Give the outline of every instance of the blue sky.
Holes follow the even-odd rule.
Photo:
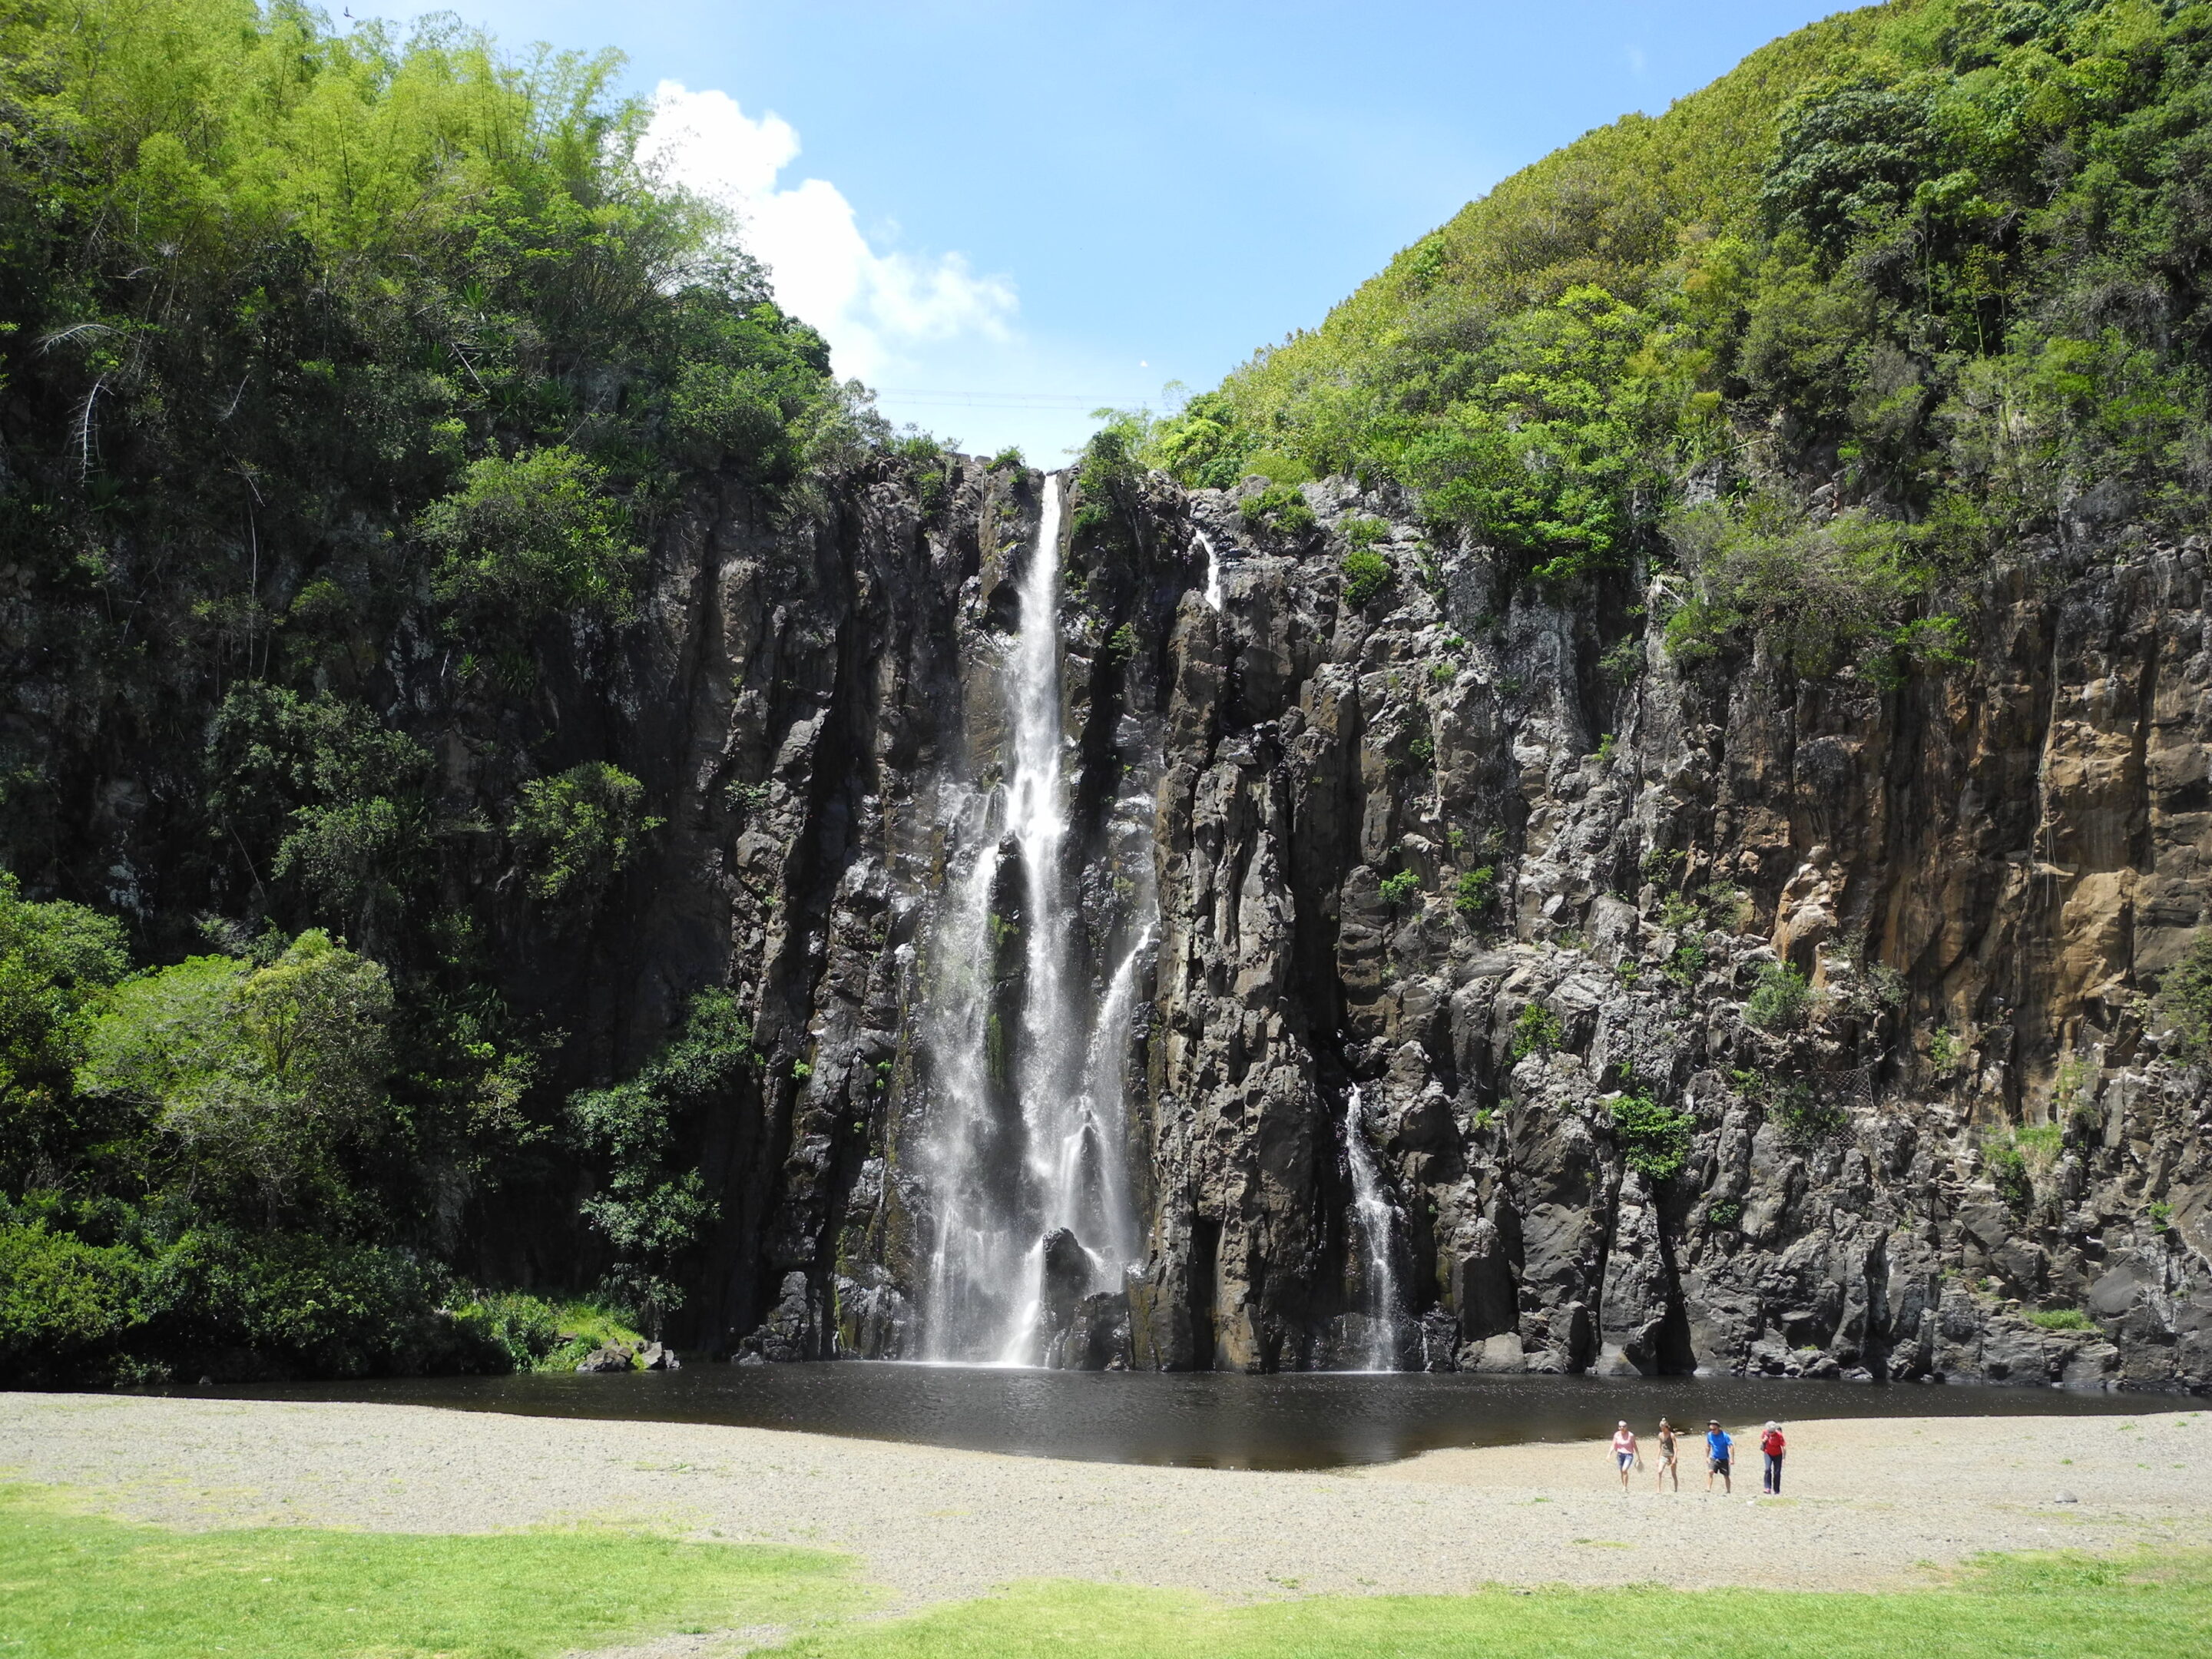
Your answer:
[[[673,173],[738,203],[789,305],[830,335],[839,369],[878,386],[884,411],[987,451],[1018,442],[1035,461],[1053,461],[1088,432],[1096,404],[1159,403],[1164,382],[1206,388],[1257,348],[1313,323],[1400,249],[1509,173],[1590,128],[1637,108],[1653,112],[1722,73],[1752,48],[1835,7],[1748,0],[1559,0],[1548,5],[1370,3],[1024,3],[1023,0],[642,0],[622,7],[572,0],[465,0],[440,8],[370,2],[355,9],[398,18],[450,8],[509,43],[622,50],[634,91],[681,86],[662,121],[660,153]]]

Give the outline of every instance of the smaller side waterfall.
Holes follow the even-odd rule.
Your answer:
[[[1207,558],[1207,575],[1204,598],[1209,607],[1218,612],[1223,609],[1223,590],[1221,562],[1218,552],[1210,538],[1202,532],[1195,532],[1194,539],[1206,552]]]
[[[1364,1128],[1361,1091],[1356,1084],[1348,1091],[1344,1122],[1346,1153],[1353,1193],[1353,1215],[1363,1273],[1364,1310],[1368,1320],[1367,1370],[1394,1370],[1397,1368],[1396,1340],[1397,1291],[1393,1256],[1395,1214],[1381,1182],[1379,1170]]]

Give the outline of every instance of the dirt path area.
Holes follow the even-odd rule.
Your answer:
[[[703,1537],[790,1542],[850,1552],[903,1604],[974,1595],[1014,1579],[1053,1577],[1196,1589],[1236,1598],[1320,1591],[1441,1592],[1502,1582],[1867,1589],[1922,1581],[1922,1568],[1998,1550],[2212,1546],[2212,1413],[2149,1411],[2133,1418],[1892,1419],[1792,1422],[1786,1496],[1759,1500],[1755,1455],[1732,1500],[1708,1495],[1687,1440],[1681,1493],[1655,1494],[1648,1469],[1624,1497],[1601,1443],[1445,1450],[1367,1469],[1299,1474],[1175,1469],[1018,1457],[734,1427],[505,1416],[414,1407],[0,1394],[0,1477],[70,1485],[107,1511],[187,1527],[273,1522],[416,1531],[472,1531],[580,1522],[641,1525]]]

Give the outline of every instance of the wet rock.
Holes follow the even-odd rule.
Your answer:
[[[1081,1298],[1072,1310],[1066,1327],[1048,1346],[1045,1362],[1050,1368],[1094,1371],[1131,1370],[1133,1358],[1129,1297],[1123,1292],[1099,1292]]]
[[[605,1374],[624,1373],[635,1369],[638,1352],[629,1345],[616,1341],[608,1341],[581,1361],[574,1368],[579,1374]]]
[[[806,1274],[794,1271],[784,1276],[781,1297],[766,1320],[738,1345],[734,1357],[769,1363],[788,1363],[827,1357],[820,1352],[819,1333]]]
[[[2030,539],[2004,550],[1962,604],[1966,665],[1876,684],[1852,668],[1799,675],[1741,641],[1705,664],[1675,659],[1650,629],[1674,577],[1553,592],[1483,546],[1437,541],[1403,495],[1336,478],[1304,487],[1317,526],[1293,536],[1245,523],[1235,492],[1184,491],[1156,477],[1130,485],[1105,521],[1073,514],[1060,616],[1070,812],[1065,860],[1096,981],[1148,888],[1158,916],[1129,1037],[1129,1165],[1144,1260],[1128,1297],[1128,1364],[1268,1369],[1357,1364],[1380,1346],[1403,1364],[1469,1370],[1874,1376],[2163,1388],[2212,1385],[2212,1090],[2146,1030],[2137,998],[2201,926],[2212,648],[2201,562],[2117,526],[2094,556]],[[1037,509],[1035,477],[957,460],[932,508],[890,473],[842,483],[838,512],[803,529],[774,528],[733,501],[673,532],[620,705],[669,827],[635,933],[643,1010],[615,1048],[641,1048],[675,1016],[678,982],[731,985],[767,1063],[712,1119],[702,1158],[721,1218],[684,1317],[739,1358],[908,1353],[925,1316],[936,1212],[925,1158],[931,1063],[914,1041],[947,836],[938,786],[948,758],[1002,743],[1005,719],[980,674],[1012,624],[1011,580]],[[1036,1357],[1115,1364],[1119,1325],[1070,1237],[1048,1243]],[[1340,1152],[1342,1102],[1357,1084],[1389,1208],[1398,1308],[1371,1306]],[[1347,605],[1340,565],[1352,520],[1392,573],[1371,604]],[[1790,1023],[1748,1017],[1761,977],[1788,963],[1815,994]],[[1664,1157],[1632,1145],[1621,1111],[1638,1102],[1680,1116]],[[1995,1180],[1990,1157],[2021,1128],[2026,1188]],[[2044,1332],[2027,1313],[2079,1307],[2095,1332]],[[1220,607],[1207,603],[1201,531],[1221,556]]]
[[[916,1330],[913,1307],[881,1265],[866,1264],[856,1276],[840,1276],[834,1281],[838,1310],[837,1343],[839,1353],[865,1358],[894,1360],[908,1357]]]

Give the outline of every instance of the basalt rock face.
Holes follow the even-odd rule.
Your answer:
[[[995,672],[1017,623],[1015,586],[1036,538],[1041,476],[956,459],[920,489],[902,469],[844,482],[813,515],[773,524],[740,499],[694,514],[658,550],[655,586],[617,700],[617,750],[646,781],[668,826],[650,861],[628,878],[629,912],[603,923],[572,970],[599,989],[568,1061],[597,1077],[622,1075],[673,1027],[686,994],[704,984],[727,984],[748,1015],[759,1060],[750,1079],[708,1117],[693,1149],[719,1217],[673,1334],[737,1357],[775,1360],[917,1353],[929,1202],[917,1171],[930,1083],[916,1038],[931,988],[929,922],[944,890],[958,781],[1004,750],[1008,714]],[[1162,749],[1159,673],[1176,604],[1192,581],[1173,498],[1147,497],[1065,561],[1061,683],[1069,708],[1073,885],[1086,933],[1101,939],[1127,925],[1142,884],[1117,872],[1146,847],[1117,809]],[[1038,1337],[1073,1364],[1127,1364],[1127,1319],[1067,1294]],[[1144,1146],[1125,1151],[1141,1187]]]
[[[1645,631],[1666,578],[1569,596],[1508,580],[1482,549],[1431,546],[1401,501],[1340,480],[1305,487],[1312,530],[1253,528],[1236,500],[1152,479],[1072,518],[1060,617],[1071,799],[1066,878],[1098,957],[1156,896],[1155,951],[1133,1029],[1128,1155],[1149,1256],[1124,1293],[1091,1294],[1071,1275],[1040,1310],[1048,1364],[1265,1369],[1360,1364],[1378,1316],[1401,1366],[1613,1373],[1691,1370],[2203,1388],[2212,1377],[2212,1090],[2160,1050],[2140,993],[2203,923],[2212,836],[2212,646],[2202,553],[2106,537],[2023,548],[1980,582],[1960,664],[1881,685],[1851,673],[1805,680],[1752,652],[1680,665]],[[862,493],[797,561],[787,538],[702,520],[665,555],[653,672],[632,695],[669,757],[671,841],[635,928],[653,946],[617,1054],[667,1020],[683,988],[718,979],[738,988],[764,1055],[759,1099],[732,1103],[702,1152],[722,1217],[690,1316],[701,1341],[768,1358],[919,1353],[932,1200],[921,1172],[932,1079],[915,1033],[931,984],[928,921],[945,872],[946,780],[1005,740],[991,677],[1037,515],[1037,477],[960,463],[929,509],[897,483]],[[1387,1239],[1356,1237],[1343,1139],[1351,1088],[1397,1216]],[[1392,580],[1364,606],[1346,599],[1347,535],[1384,555]],[[1397,1305],[1365,1305],[1360,1251],[1389,1251]],[[1668,1157],[1639,1153],[1638,1109],[1682,1126]],[[1802,971],[1813,994],[1796,1000],[1755,991],[1778,963]],[[1208,544],[1220,556],[1220,608],[1207,597]]]

